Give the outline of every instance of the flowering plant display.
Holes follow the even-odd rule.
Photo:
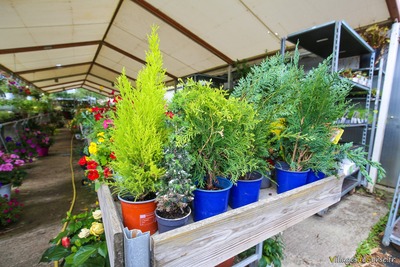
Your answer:
[[[37,130],[33,132],[34,137],[35,135],[34,142],[35,144],[40,147],[50,147],[54,142],[53,138],[47,133],[44,132],[39,130]]]
[[[29,139],[24,140],[22,137],[20,141],[18,141],[13,138],[9,136],[8,135],[5,139],[6,144],[8,151],[10,151],[14,154],[18,155],[20,158],[26,162],[32,162],[33,158],[36,154],[37,153],[35,147],[37,146],[31,141],[33,140]]]
[[[13,198],[11,198],[9,202],[7,198],[9,196],[5,195],[3,196],[5,197],[0,197],[0,225],[1,227],[6,226],[11,223],[14,222],[18,221],[19,217],[20,219],[20,214],[22,210],[23,204],[19,202],[18,201],[17,199]],[[15,189],[15,193],[19,193],[19,189]]]
[[[26,177],[26,172],[19,167],[23,166],[25,164],[25,160],[20,159],[19,155],[6,153],[0,150],[0,186],[3,185],[11,183],[14,186],[19,186],[22,184],[22,180]]]
[[[81,117],[85,118],[87,119],[81,121],[84,129],[90,128],[88,137],[91,141],[84,150],[85,156],[81,157],[79,161],[78,160],[79,165],[87,167],[85,173],[87,178],[94,183],[96,191],[98,189],[101,183],[107,182],[107,180],[112,178],[113,173],[110,166],[111,161],[116,159],[114,152],[111,151],[110,146],[112,140],[110,131],[113,126],[113,122],[110,118],[110,115],[113,111],[113,107],[111,102],[109,102],[106,107],[95,107],[82,111]]]
[[[109,266],[107,246],[105,238],[104,227],[102,221],[102,217],[101,210],[94,210],[74,215],[68,212],[67,214],[67,218],[63,219],[63,223],[68,222],[68,225],[65,231],[61,232],[57,237],[51,240],[52,246],[47,249],[43,254],[40,262],[47,262],[64,260],[66,266],[71,266],[75,267],[82,266]]]

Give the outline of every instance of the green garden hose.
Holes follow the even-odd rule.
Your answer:
[[[71,177],[73,192],[73,198],[68,212],[71,213],[74,207],[76,199],[76,194],[75,177],[73,167],[73,145],[74,135],[72,135],[70,145],[70,165]],[[65,222],[61,231],[61,232],[65,231],[66,228],[68,224],[68,220],[67,222]],[[58,267],[59,265],[58,261],[54,261],[54,267]],[[60,241],[59,240],[57,245],[58,245]]]

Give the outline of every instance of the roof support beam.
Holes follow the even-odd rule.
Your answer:
[[[87,65],[91,64],[91,62],[82,62],[84,63],[79,63],[67,65],[65,65],[58,67],[57,66],[44,68],[38,69],[34,69],[17,72],[14,72],[19,75],[20,75],[29,73],[45,71],[52,70],[68,68],[73,67]]]
[[[110,97],[111,91],[110,93],[103,91],[99,91],[99,89],[96,89],[89,85],[85,84],[83,84],[81,88],[82,88],[89,91],[99,94],[104,95],[102,96]]]
[[[398,0],[386,0],[386,2],[391,19],[394,21],[397,19],[399,22],[400,18],[400,12],[399,8]]]
[[[107,42],[104,42],[104,45],[113,50],[116,51],[121,54],[127,57],[143,64],[144,66],[146,63],[147,62],[143,60],[121,49]],[[165,74],[174,79],[177,79],[177,77],[170,73],[166,72],[167,73]]]
[[[8,49],[2,49],[0,50],[0,54],[10,54],[26,52],[40,51],[47,50],[58,49],[76,47],[86,46],[95,45],[99,45],[101,41],[88,41],[86,42],[69,43],[61,44],[56,44],[39,46],[29,47],[14,48]]]
[[[80,84],[78,83],[82,83],[82,80],[74,80],[76,81],[72,81],[63,83],[58,83],[51,85],[41,87],[42,89],[51,87],[60,86],[64,85],[69,84],[73,85],[75,83]]]
[[[95,65],[105,69],[118,75],[118,77],[121,73],[114,70],[101,64],[94,62],[93,65]],[[127,78],[133,81],[136,81],[136,79],[129,76],[127,76]]]
[[[84,72],[86,73],[81,73],[69,75],[61,76],[57,76],[49,78],[42,79],[38,80],[30,81],[33,83],[42,82],[51,80],[60,79],[73,77],[82,75],[86,75],[88,73]]]
[[[116,8],[108,26],[104,34],[100,44],[98,47],[91,64],[88,71],[88,75],[90,73],[101,50],[102,46],[104,43],[106,37],[117,15],[122,5],[123,1],[124,0],[120,0]],[[87,76],[86,77],[87,79]]]
[[[104,77],[99,76],[92,73],[89,73],[88,76],[92,76],[96,78],[100,79],[110,84],[110,85],[114,84],[114,82],[104,78]]]
[[[88,80],[85,80],[84,84],[89,85],[91,85],[86,83],[91,83],[96,85],[100,87],[102,87],[105,89],[107,89],[111,91],[115,90],[106,86],[103,85],[96,82],[94,82],[90,80],[86,79]],[[100,88],[98,89],[101,90]]]
[[[130,0],[140,6],[172,27],[195,42],[209,51],[230,65],[234,63],[234,60],[233,60],[211,45],[186,28],[170,17],[155,7],[143,0]]]

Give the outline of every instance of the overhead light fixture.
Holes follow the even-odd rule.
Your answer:
[[[56,67],[61,67],[63,65],[61,64],[56,64]]]

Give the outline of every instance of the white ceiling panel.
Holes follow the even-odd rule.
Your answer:
[[[191,73],[221,65],[226,63],[195,42],[162,21],[134,3],[128,1],[123,4],[119,13],[106,39],[110,43],[121,48],[126,51],[144,60],[147,47],[147,35],[150,31],[153,24],[159,25],[160,49],[163,53],[164,59],[164,66],[168,72],[177,77],[186,75],[180,70],[185,69],[189,69]]]
[[[53,90],[59,88],[66,88],[76,86],[80,87],[79,86],[83,83],[79,81],[80,82],[71,82],[63,84],[59,84],[51,86],[44,87],[41,89],[48,91]]]
[[[361,28],[377,23],[389,24],[400,19],[399,0],[272,0],[199,1],[191,0],[180,1],[176,0],[42,0],[38,1],[18,0],[0,0],[0,68],[46,89],[58,79],[58,83],[71,82],[77,79],[82,84],[89,75],[92,83],[85,85],[92,90],[115,81],[124,66],[128,76],[133,84],[145,60],[145,53],[148,49],[147,38],[152,25],[159,25],[160,49],[163,55],[164,67],[167,71],[166,80],[171,84],[178,78],[198,73],[210,73],[226,74],[229,66],[239,59],[257,62],[269,52],[279,51],[281,38],[293,33],[336,20],[345,20],[352,28]],[[58,64],[71,67],[53,68]]]
[[[56,83],[55,79],[47,80],[38,82],[34,82],[34,85],[38,87],[43,87],[57,84],[58,83],[64,83],[71,82],[79,80],[83,80],[86,78],[86,74],[82,75],[78,75],[69,77],[62,78],[58,78],[58,80]]]
[[[385,1],[367,0],[338,0],[334,1],[326,0],[312,0],[302,1],[280,0],[263,1],[255,0],[242,0],[246,5],[267,25],[275,32],[276,32],[282,37],[286,36],[292,33],[300,31],[332,21],[339,20],[345,20],[351,27],[355,28],[387,20],[390,16]]]
[[[48,79],[54,77],[62,77],[71,75],[80,74],[88,71],[90,66],[90,64],[86,64],[84,65],[78,66],[67,68],[69,67],[64,67],[52,69],[50,70],[33,72],[20,75],[25,79],[29,81],[33,81],[37,80]]]
[[[143,64],[135,60],[123,55],[120,53],[106,46],[103,46],[96,60],[96,62],[104,66],[107,66],[117,72],[121,73],[123,68],[125,68],[126,74],[131,77],[136,78],[138,70],[142,68]]]
[[[93,59],[97,49],[96,44],[91,46],[87,46],[57,49],[45,50],[32,52],[28,52],[11,54],[0,55],[0,62],[5,65],[10,66],[11,71],[18,72],[45,68],[50,66],[54,67],[58,64],[65,65],[69,65],[73,64],[91,62]]]
[[[268,28],[253,15],[252,11],[248,10],[242,1],[230,1],[230,2],[206,0],[200,3],[194,0],[185,1],[173,0],[168,1],[156,0],[150,0],[149,2],[156,7],[169,16],[173,17],[179,23],[183,25],[208,43],[222,51],[233,60],[247,58],[257,55],[264,54],[266,50],[277,50],[280,46],[280,40],[273,33],[269,33]],[[197,10],[188,16],[187,10]],[[284,20],[284,15],[281,13],[281,20]]]

